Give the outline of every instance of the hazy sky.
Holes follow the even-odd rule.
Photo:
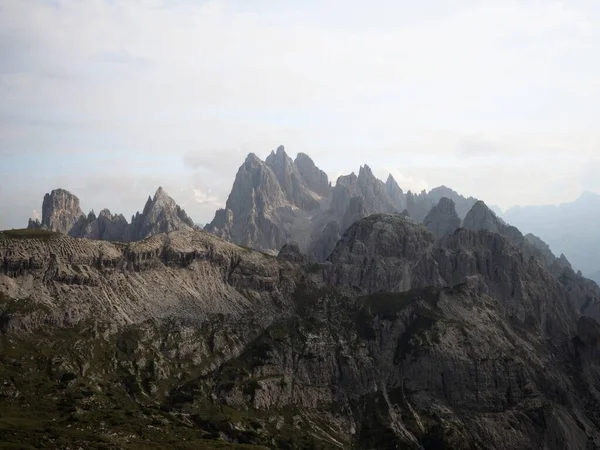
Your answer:
[[[6,0],[0,2],[0,228],[24,226],[34,210],[40,211],[43,193],[60,186],[80,196],[83,210],[108,208],[130,217],[161,184],[199,222],[211,221],[215,208],[223,206],[237,170],[249,151],[264,157],[281,143],[293,157],[298,152],[308,153],[321,168],[333,176],[354,171],[367,162],[382,179],[391,171],[404,189],[419,190],[445,184],[466,195],[473,195],[505,208],[515,204],[555,203],[574,199],[584,190],[600,192],[600,8],[599,0],[539,1],[517,0],[480,1],[238,0],[197,1],[135,0],[34,1]]]

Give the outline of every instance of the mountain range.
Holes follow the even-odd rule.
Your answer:
[[[263,161],[254,154],[250,154],[239,168],[225,207],[217,211],[214,218],[204,229],[233,243],[275,255],[286,243],[295,242],[301,251],[318,262],[325,261],[345,231],[359,219],[378,213],[401,214],[426,225],[438,238],[459,228],[478,199],[463,196],[444,185],[418,194],[402,190],[390,173],[385,183],[375,177],[368,165],[361,166],[359,172],[339,177],[333,186],[325,172],[318,168],[307,154],[299,153],[294,160],[288,156],[282,145]],[[503,219],[528,233],[523,239],[548,254],[553,252],[562,255],[588,278],[600,283],[600,253],[588,251],[600,246],[600,234],[595,224],[600,218],[600,195],[585,192],[577,201],[554,206],[532,206],[511,208],[504,214],[493,205],[488,208],[500,225],[484,228],[493,231],[508,225]],[[45,195],[42,206],[42,220],[29,220],[28,228],[61,232],[75,237],[124,242],[138,241],[162,232],[199,228],[163,189],[159,188],[153,197],[149,197],[141,213],[134,215],[129,223],[122,214],[113,214],[106,208],[97,215],[92,211],[85,215],[76,196],[63,189],[57,189]]]
[[[153,235],[178,230],[191,230],[195,228],[193,221],[189,218],[185,212],[160,186],[154,196],[148,198],[142,213],[136,213],[129,224],[122,214],[113,214],[107,209],[103,209],[98,216],[92,211],[86,216],[81,209],[78,197],[63,189],[56,189],[45,195],[42,204],[42,221],[29,219],[28,229],[40,229],[67,234],[73,237],[113,241],[128,242],[142,240]]]
[[[558,205],[538,206],[518,206],[510,209],[502,216],[508,221],[526,232],[532,232],[544,239],[555,252],[564,253],[574,265],[590,278],[600,284],[600,229],[598,225],[600,221],[600,195],[587,192],[574,201]]]
[[[161,187],[131,221],[107,211],[85,215],[76,196],[60,188],[44,196],[41,221],[30,220],[28,229],[0,231],[0,442],[14,448],[390,449],[495,449],[583,450],[600,448],[600,287],[574,269],[564,253],[557,256],[540,236],[524,234],[480,200],[464,197],[444,186],[418,194],[402,191],[391,175],[384,184],[367,166],[332,183],[306,154],[290,159],[281,146],[264,161],[251,154],[239,169],[225,208],[202,231]]]
[[[127,244],[79,238],[39,229],[0,232],[0,438],[6,445],[61,448],[266,448],[525,449],[584,449],[600,447],[599,347],[600,287],[575,273],[565,261],[539,249],[515,229],[503,223],[483,202],[476,202],[463,220],[464,227],[449,232],[458,222],[452,199],[441,199],[424,225],[402,214],[373,214],[350,225],[323,264],[301,253],[297,244],[285,244],[277,257],[236,245],[201,230],[176,230]]]
[[[209,232],[238,244],[264,251],[276,252],[289,241],[295,241],[301,250],[319,261],[325,260],[347,228],[361,218],[376,213],[403,213],[420,222],[443,196],[453,200],[460,218],[464,218],[477,199],[466,198],[443,186],[416,195],[409,191],[405,193],[390,174],[385,183],[375,177],[367,165],[360,167],[359,173],[339,177],[333,186],[326,175],[307,155],[300,152],[294,161],[286,153],[284,147],[280,146],[263,161],[251,153],[238,171],[225,208],[217,211],[213,220],[204,228]]]

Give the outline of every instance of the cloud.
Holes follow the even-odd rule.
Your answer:
[[[32,213],[31,218],[34,220],[41,220],[41,216],[38,212],[37,210],[33,210]]]
[[[195,170],[217,171],[217,173],[225,173],[232,170],[232,163],[238,163],[240,166],[246,156],[243,151],[239,149],[224,149],[222,150],[208,150],[188,152],[184,155],[184,164],[189,168]]]
[[[471,136],[460,139],[456,146],[456,152],[459,157],[486,157],[495,155],[499,150],[495,144],[484,138],[474,136]]]
[[[193,189],[195,201],[200,204],[203,205],[207,204],[214,207],[218,208],[222,203],[220,199],[216,196],[212,194],[212,190],[210,188],[205,192],[200,189]]]

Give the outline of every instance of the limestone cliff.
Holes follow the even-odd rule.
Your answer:
[[[45,194],[42,205],[42,222],[29,220],[28,228],[32,229],[39,228],[43,228],[52,231],[64,233],[68,233],[75,223],[84,215],[80,207],[80,201],[76,196],[63,189],[57,189]]]
[[[306,154],[299,153],[294,161],[286,153],[284,147],[280,146],[268,156],[264,162],[252,153],[239,169],[225,208],[216,212],[214,219],[205,229],[218,236],[242,245],[269,252],[276,252],[287,242],[295,241],[301,250],[320,261],[324,261],[329,255],[343,232],[355,222],[371,214],[407,212],[414,220],[422,221],[430,210],[444,197],[449,197],[458,206],[459,216],[463,217],[475,202],[473,198],[465,198],[444,186],[416,195],[409,192],[405,194],[391,174],[385,183],[377,179],[368,165],[361,166],[357,175],[353,173],[339,177],[333,187],[325,175]]]
[[[79,205],[79,199],[67,191],[59,189],[53,191],[44,197],[42,222],[29,220],[28,229],[44,229],[69,235],[73,237],[102,240],[128,242],[141,240],[157,234],[177,230],[191,230],[195,228],[193,221],[189,218],[185,212],[160,186],[153,197],[149,197],[142,213],[137,213],[129,224],[122,214],[113,214],[107,209],[103,209],[97,217],[93,210],[87,216],[83,214]]]
[[[175,231],[127,244],[73,238],[43,230],[0,232],[0,396],[4,443],[37,447],[147,447],[232,448],[244,444],[262,448],[540,449],[545,450],[600,448],[600,366],[598,360],[600,288],[567,268],[556,275],[539,258],[528,258],[507,236],[486,230],[460,229],[438,240],[425,226],[400,215],[382,214],[365,217],[348,228],[325,263],[313,263],[294,243],[284,247],[277,258],[237,246],[202,231]]]

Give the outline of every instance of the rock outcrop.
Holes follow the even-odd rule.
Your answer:
[[[433,254],[434,237],[425,227],[399,215],[377,214],[361,220],[352,225],[337,244],[327,261],[331,265],[327,267],[326,280],[329,284],[351,286],[356,286],[369,293],[384,291],[400,292],[427,286],[440,286],[444,283],[439,276]]]
[[[515,227],[508,224],[501,219],[482,201],[477,201],[465,218],[462,225],[464,228],[476,231],[481,230],[485,230],[502,235],[520,250],[526,258],[534,257],[538,259],[549,268],[553,266],[560,269],[565,264],[554,265],[557,259],[549,250],[548,246],[540,239],[534,236],[527,238]]]
[[[456,211],[454,202],[450,199],[443,197],[429,212],[422,223],[432,232],[436,239],[440,239],[455,232],[461,225],[461,220]]]
[[[283,193],[288,203],[301,209],[308,211],[320,208],[319,198],[319,194],[310,188],[313,183],[315,188],[320,191],[325,190],[325,196],[328,192],[328,181],[325,174],[325,179],[321,178],[322,173],[317,173],[318,169],[305,154],[300,158],[302,170],[304,177],[301,173],[300,167],[286,154],[283,146],[279,146],[276,152],[272,152],[267,158],[265,163],[273,172],[276,176]],[[309,184],[307,185],[305,181],[308,177]],[[327,185],[323,186],[325,182]]]
[[[68,232],[70,236],[97,240],[118,241],[124,241],[126,232],[128,225],[127,221],[123,215],[114,215],[107,209],[103,209],[97,217],[92,210],[87,216],[81,217]]]
[[[327,174],[317,167],[309,156],[303,153],[298,153],[294,163],[306,186],[309,190],[323,197],[327,197],[329,195],[331,188],[331,183],[329,182]]]
[[[286,197],[273,170],[254,154],[250,154],[237,173],[232,190],[228,198],[225,209],[217,211],[214,220],[204,229],[218,236],[238,244],[262,250],[279,249],[287,242],[289,237],[286,230],[290,225],[294,215],[293,206],[286,201]]]
[[[177,230],[190,230],[194,229],[194,222],[190,219],[182,208],[159,186],[153,198],[149,197],[144,208],[142,213],[138,213],[132,217],[132,221],[125,231],[124,238],[126,242],[136,241],[144,239],[148,237]]]
[[[386,189],[387,193],[392,200],[396,206],[398,210],[403,211],[406,209],[406,196],[394,178],[391,174],[389,174],[386,183]]]
[[[149,197],[142,213],[137,213],[130,224],[122,214],[113,214],[107,209],[103,209],[97,217],[93,210],[86,217],[81,210],[78,197],[62,189],[57,189],[48,194],[44,198],[42,221],[29,219],[28,229],[43,229],[63,233],[73,237],[100,240],[128,242],[142,240],[157,234],[178,230],[191,230],[197,227],[184,211],[160,186],[153,197]]]
[[[80,207],[80,201],[76,196],[63,189],[56,189],[45,195],[43,200],[42,209],[42,218],[41,222],[30,219],[28,226],[29,229],[42,228],[54,232],[67,233],[84,215]]]

